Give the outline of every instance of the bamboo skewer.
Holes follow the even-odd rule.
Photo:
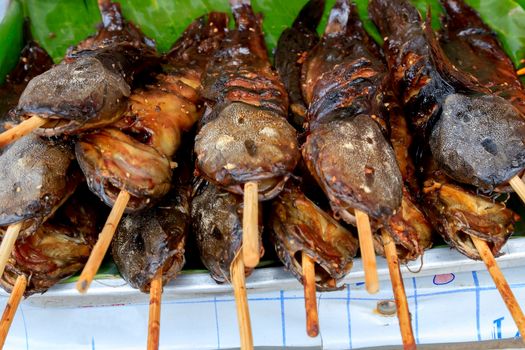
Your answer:
[[[23,275],[19,275],[16,280],[14,287],[8,300],[0,321],[0,349],[4,348],[4,344],[19,304],[24,294],[27,284],[27,278]]]
[[[236,305],[237,316],[240,336],[240,350],[253,350],[253,338],[247,296],[245,281],[245,268],[241,253],[238,254],[234,260],[231,266],[230,272]]]
[[[259,238],[258,229],[258,184],[255,182],[249,182],[244,185],[244,200],[243,223],[243,239],[242,258],[245,266],[251,268],[255,268],[259,262],[260,256]]]
[[[509,182],[509,183],[513,189],[519,196],[524,203],[525,203],[525,185],[521,178],[518,176],[514,176]]]
[[[22,226],[22,222],[18,222],[9,226],[4,236],[0,245],[0,277],[2,276],[9,258],[10,257]]]
[[[102,231],[99,235],[98,239],[80,276],[76,286],[77,290],[81,293],[85,293],[89,287],[100,266],[114,235],[116,229],[130,198],[130,194],[126,191],[122,190],[119,194],[110,213]]]
[[[355,208],[355,214],[357,226],[359,242],[365,277],[365,285],[368,293],[373,294],[377,293],[379,290],[379,281],[377,273],[376,259],[372,236],[369,219],[367,214]]]
[[[316,295],[315,272],[315,267],[314,262],[303,250],[302,255],[302,269],[304,292],[306,315],[306,322],[307,334],[311,337],[316,337],[319,333],[319,322]]]
[[[4,147],[9,144],[23,137],[45,124],[47,120],[38,116],[34,116],[7,130],[0,134],[0,147]]]
[[[161,307],[162,289],[163,291],[162,282],[162,268],[163,267],[159,268],[151,282],[150,291],[150,299],[149,314],[148,329],[147,350],[155,350],[159,349],[160,331],[160,315]]]
[[[474,244],[486,266],[501,296],[513,318],[521,335],[525,335],[525,317],[522,310],[513,293],[508,283],[502,273],[489,247],[486,242],[474,236],[470,236]],[[521,338],[525,343],[525,336]]]
[[[386,231],[382,230],[382,242],[384,246],[385,255],[387,260],[394,296],[403,344],[404,350],[411,350],[416,349],[415,339],[413,333],[407,299],[401,274],[399,266],[399,262],[395,244],[393,240]]]

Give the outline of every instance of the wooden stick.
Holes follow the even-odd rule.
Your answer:
[[[148,329],[147,350],[155,350],[159,349],[160,331],[160,313],[161,309],[162,285],[162,267],[158,269],[158,270],[151,282],[150,291],[150,299],[149,314]]]
[[[10,257],[22,226],[22,221],[17,223],[13,224],[8,227],[6,232],[3,237],[2,241],[0,245],[0,277],[2,276],[9,258]]]
[[[232,284],[233,285],[239,329],[241,350],[253,350],[253,338],[247,296],[245,281],[245,269],[241,254],[239,254],[232,263],[230,271]]]
[[[416,349],[415,339],[413,334],[409,309],[407,299],[401,274],[399,264],[395,243],[386,230],[382,230],[382,242],[384,246],[385,255],[387,260],[392,286],[401,333],[404,350],[411,350]]]
[[[249,182],[244,185],[244,200],[243,223],[243,245],[242,252],[244,265],[249,268],[255,268],[259,262],[260,256],[259,238],[258,229],[258,184],[255,182]]]
[[[319,333],[319,324],[316,294],[315,271],[315,265],[313,260],[303,251],[302,254],[302,271],[304,291],[306,315],[306,322],[307,334],[311,337],[316,337]]]
[[[357,225],[358,235],[363,266],[365,277],[365,283],[368,293],[373,294],[377,293],[379,290],[379,282],[377,272],[375,251],[374,248],[369,218],[367,214],[355,208],[355,214]]]
[[[484,241],[474,236],[470,236],[474,244],[486,266],[501,296],[513,318],[516,324],[524,342],[525,342],[525,323],[525,317],[508,283],[502,273],[487,243]]]
[[[0,134],[0,147],[4,147],[9,144],[19,139],[45,124],[47,120],[40,117],[34,116],[25,120],[19,124],[7,130]]]
[[[524,203],[525,203],[525,185],[524,183],[519,176],[514,176],[509,182],[509,183],[514,190],[519,196]]]
[[[110,213],[103,229],[99,235],[98,240],[94,247],[86,264],[80,276],[76,286],[77,290],[81,293],[86,293],[94,277],[98,270],[110,244],[119,222],[129,201],[130,197],[129,193],[125,191],[121,191],[118,196]]]
[[[23,275],[19,275],[16,280],[14,287],[8,300],[0,321],[0,349],[4,348],[4,344],[19,304],[24,294],[27,284],[27,278]]]

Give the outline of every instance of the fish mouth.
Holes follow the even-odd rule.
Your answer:
[[[47,137],[52,137],[62,135],[68,135],[81,133],[88,130],[101,128],[114,123],[120,119],[125,109],[119,111],[111,118],[105,117],[104,119],[96,118],[85,122],[81,121],[68,119],[56,114],[36,113],[28,113],[21,118],[26,119],[33,117],[39,117],[47,120],[45,124],[34,130],[34,133],[40,136]]]
[[[316,289],[320,291],[330,291],[339,290],[345,287],[344,286],[338,287],[337,284],[337,280],[333,277],[329,270],[326,269],[326,267],[319,263],[311,256],[307,254],[314,262],[314,268]],[[302,268],[302,263],[303,251],[299,250],[294,252],[291,256],[291,260],[296,270],[299,271],[304,285],[304,278]],[[347,266],[349,272],[354,262],[349,262]]]
[[[126,208],[126,212],[138,211],[152,205],[170,190],[172,172],[169,160],[150,146],[144,145],[118,130],[111,128],[107,128],[95,133],[86,134],[76,143],[75,150],[78,162],[87,180],[88,185],[93,192],[109,206],[113,206],[119,193],[124,190],[130,194],[130,200]]]
[[[321,291],[335,290],[339,289],[338,282],[346,275],[353,265],[353,258],[357,252],[358,243],[353,234],[341,225],[307,198],[298,188],[292,185],[286,188],[273,203],[270,217],[271,237],[280,260],[294,274],[297,279],[302,280],[303,276],[302,267],[302,259],[303,253],[310,257],[314,264],[316,288]]]
[[[258,197],[259,201],[263,201],[270,200],[276,197],[283,189],[290,176],[274,177],[273,174],[268,174],[268,177],[257,177],[246,180],[245,184],[246,183],[251,182],[256,182],[258,186]],[[243,195],[244,191],[244,184],[235,184],[230,186],[225,187],[226,190],[236,194]]]
[[[428,216],[436,227],[440,227],[438,231],[446,242],[468,257],[474,259],[481,259],[478,251],[471,240],[471,236],[478,237],[488,244],[494,256],[501,255],[500,250],[514,231],[514,224],[520,217],[502,204],[487,197],[473,194],[458,186],[450,184],[441,184],[436,182],[426,181],[424,191],[424,199],[427,204]]]

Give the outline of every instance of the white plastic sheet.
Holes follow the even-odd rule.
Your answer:
[[[305,332],[305,317],[303,293],[299,287],[261,292],[249,291],[249,300],[255,344],[259,346],[292,347],[308,347],[328,349],[355,349],[372,346],[401,344],[398,322],[396,316],[383,316],[376,311],[377,301],[393,298],[389,281],[383,280],[378,295],[369,295],[361,282],[350,282],[345,290],[318,294],[321,331],[318,338],[309,338]],[[145,349],[147,334],[148,296],[136,292],[136,298],[123,297],[118,303],[118,294],[102,307],[93,302],[83,303],[82,295],[77,297],[77,302],[43,302],[27,300],[22,303],[14,320],[4,349],[50,350],[55,349]],[[464,271],[459,273],[428,274],[404,279],[415,336],[418,343],[437,343],[512,338],[518,336],[516,327],[488,273],[484,271]],[[223,293],[194,297],[174,298],[177,284],[165,290],[161,318],[161,349],[205,349],[234,348],[239,346],[237,323],[233,296]],[[521,306],[525,308],[525,277],[523,266],[503,269],[505,274]],[[120,280],[94,281],[94,286],[103,284],[122,285]],[[61,298],[59,293],[49,292],[51,298]],[[64,290],[72,289],[74,285],[60,286]],[[2,296],[0,307],[4,306],[6,296]]]

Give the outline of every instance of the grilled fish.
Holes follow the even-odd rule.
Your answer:
[[[353,260],[358,250],[358,242],[353,233],[342,226],[328,214],[321,209],[305,196],[298,185],[289,183],[285,188],[272,202],[269,225],[272,239],[278,256],[285,266],[289,270],[301,281],[302,275],[301,255],[303,251],[315,262],[316,286],[319,291],[339,289],[337,283],[349,272],[353,265]]]
[[[77,165],[71,145],[61,142],[51,143],[35,135],[32,135],[14,142],[0,157],[0,169],[3,169],[3,175],[0,181],[0,228],[17,222],[24,221],[19,237],[26,237],[34,233],[43,222],[74,192],[76,188],[83,180]]]
[[[201,178],[194,181],[191,211],[192,232],[195,236],[201,260],[217,283],[223,283],[230,280],[230,267],[236,256],[241,253],[242,241],[242,197],[223,190]],[[246,276],[250,275],[253,269],[245,268]],[[259,238],[263,228],[259,225]],[[261,255],[265,254],[261,243]],[[261,217],[258,224],[262,223]]]
[[[392,147],[387,139],[389,129],[385,102],[389,101],[390,88],[386,69],[377,47],[363,29],[355,8],[350,6],[347,1],[338,1],[332,10],[325,33],[315,48],[309,52],[303,67],[302,85],[304,98],[309,106],[308,112],[309,134],[303,148],[303,156],[308,167],[330,200],[334,212],[350,223],[354,223],[353,208],[363,211],[381,223],[396,212],[400,207],[402,195],[402,180]]]
[[[296,166],[300,155],[297,144],[295,129],[287,123],[288,104],[287,93],[277,74],[271,68],[266,49],[261,26],[261,18],[256,16],[247,0],[232,0],[232,10],[236,23],[236,28],[228,32],[220,48],[209,63],[202,84],[207,107],[195,144],[195,152],[197,156],[197,167],[201,176],[233,193],[242,194],[244,182],[257,181],[259,185],[259,200],[266,200],[275,197],[280,191]]]
[[[45,136],[53,136],[65,134],[77,134],[90,129],[102,127],[118,120],[126,109],[134,77],[156,61],[152,41],[144,37],[140,30],[123,18],[120,9],[120,5],[107,0],[99,2],[103,23],[96,35],[87,39],[69,52],[62,63],[35,77],[30,81],[21,96],[15,114],[21,119],[38,116],[49,121],[35,132]]]
[[[209,58],[218,47],[224,35],[224,31],[227,26],[227,15],[222,13],[212,13],[196,20],[189,26],[167,55],[163,73],[157,74],[153,83],[135,90],[130,97],[130,108],[119,122],[100,131],[83,135],[76,145],[77,158],[91,188],[106,204],[112,206],[121,190],[125,190],[132,196],[127,208],[128,212],[137,211],[152,205],[169,191],[172,174],[170,161],[179,147],[182,134],[190,130],[202,114],[203,109],[199,91],[201,75]]]
[[[476,77],[480,84],[490,89],[492,93],[510,101],[520,112],[522,116],[525,115],[525,92],[521,83],[515,72],[515,68],[511,60],[506,54],[496,36],[492,31],[480,18],[476,12],[461,0],[441,0],[442,5],[445,9],[445,15],[443,19],[443,28],[440,42],[447,56],[456,67]]]
[[[105,212],[95,197],[91,195],[85,186],[81,186],[56,212],[50,219],[39,226],[34,234],[27,238],[16,242],[6,266],[5,272],[0,280],[0,284],[7,292],[11,291],[18,275],[25,274],[28,278],[28,285],[24,293],[26,297],[32,294],[44,292],[63,279],[74,274],[82,268],[87,260],[96,241],[105,216]]]
[[[405,113],[418,139],[420,159],[424,159],[429,152],[439,166],[448,176],[457,181],[475,186],[484,191],[491,191],[499,186],[504,185],[514,176],[520,174],[525,167],[525,123],[519,111],[508,101],[498,96],[493,95],[471,75],[457,69],[448,59],[441,49],[429,22],[431,16],[427,16],[427,23],[423,22],[419,13],[407,0],[371,0],[369,7],[370,16],[379,29],[385,40],[383,48],[386,56],[394,89],[403,105]]]
[[[311,0],[306,3],[293,23],[292,27],[284,30],[280,35],[275,52],[275,66],[288,93],[290,104],[290,111],[291,116],[290,120],[296,129],[301,130],[306,126],[306,119],[307,107],[302,96],[301,85],[301,68],[307,54],[319,41],[319,36],[316,30],[323,13],[325,0]]]
[[[175,181],[174,187],[157,206],[138,213],[130,214],[124,217],[119,224],[112,245],[112,255],[121,275],[132,287],[140,289],[142,292],[149,293],[151,282],[158,269],[162,267],[163,285],[175,278],[185,264],[184,249],[190,224],[190,201],[191,187],[188,182],[180,181]]]

